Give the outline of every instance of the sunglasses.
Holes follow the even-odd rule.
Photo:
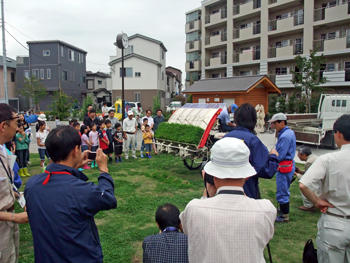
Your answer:
[[[11,117],[13,118],[6,119],[2,121],[0,121],[0,123],[13,120],[13,119],[17,119],[17,123],[21,123],[20,122],[19,116],[15,116],[17,117]]]

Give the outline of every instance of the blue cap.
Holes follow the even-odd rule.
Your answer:
[[[238,107],[235,103],[231,105],[231,111],[232,113],[236,110],[235,109],[239,108]]]

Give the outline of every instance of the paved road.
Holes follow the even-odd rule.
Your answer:
[[[265,133],[267,134],[258,134],[258,136],[262,142],[266,145],[269,150],[275,148],[276,140],[276,139],[274,134],[269,134]],[[323,154],[336,151],[336,150],[327,149],[322,147],[317,147],[312,145],[308,145],[311,149],[314,154],[319,155],[323,155]],[[30,152],[33,153],[37,153],[37,144],[35,138],[35,125],[31,125],[34,141],[33,139],[30,145]],[[142,132],[139,130],[137,134],[137,140],[138,142],[137,149],[140,150],[142,139]],[[55,128],[56,126],[54,121],[48,121],[47,124],[51,129]],[[301,161],[300,161],[296,154],[295,158],[295,161],[301,163],[305,163]],[[61,125],[68,125],[68,122],[61,121]],[[297,147],[301,145],[302,144],[297,144]]]

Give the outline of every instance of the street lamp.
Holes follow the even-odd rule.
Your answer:
[[[117,47],[121,49],[122,53],[122,120],[124,120],[126,116],[125,115],[125,106],[124,87],[124,78],[125,74],[124,61],[124,48],[125,50],[128,46],[128,38],[127,34],[123,33],[122,34],[118,34],[116,39],[116,43],[114,43]]]

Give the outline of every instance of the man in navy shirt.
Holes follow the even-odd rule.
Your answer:
[[[188,240],[187,236],[179,231],[182,227],[181,226],[181,222],[179,218],[180,213],[178,208],[171,204],[167,204],[158,207],[155,218],[158,228],[162,231],[155,235],[149,236],[145,238],[142,245],[143,249],[143,263],[166,263],[170,262],[175,263],[188,263]]]
[[[27,182],[24,194],[27,204],[27,211],[33,237],[35,259],[35,263],[60,263],[103,262],[103,256],[97,228],[93,216],[100,211],[116,208],[117,203],[114,193],[114,184],[107,167],[107,157],[100,148],[96,153],[96,162],[100,170],[100,174],[97,185],[91,182],[85,182],[89,179],[78,169],[88,162],[88,150],[81,154],[81,139],[78,132],[72,126],[64,126],[50,131],[45,143],[46,148],[49,153],[53,163],[49,165],[44,173],[31,177]]]
[[[253,166],[257,173],[257,174],[251,177],[245,182],[244,187],[244,191],[247,196],[256,199],[260,199],[258,186],[259,182],[259,178],[271,179],[276,172],[278,165],[278,158],[277,160],[278,152],[274,149],[269,152],[267,148],[253,132],[257,122],[257,116],[255,108],[251,104],[245,103],[236,110],[234,114],[234,118],[237,126],[235,130],[228,133],[223,137],[232,137],[243,140],[248,147],[250,151],[249,162]]]
[[[280,206],[280,212],[281,214],[276,217],[276,222],[289,222],[289,199],[290,193],[289,191],[290,183],[295,171],[295,163],[294,159],[296,151],[296,138],[294,133],[287,125],[287,118],[285,114],[281,113],[276,113],[269,122],[271,122],[271,127],[276,129],[278,133],[278,140],[276,145],[276,149],[279,154],[278,158],[279,166],[278,170],[276,174],[276,183],[277,187],[276,198]]]

